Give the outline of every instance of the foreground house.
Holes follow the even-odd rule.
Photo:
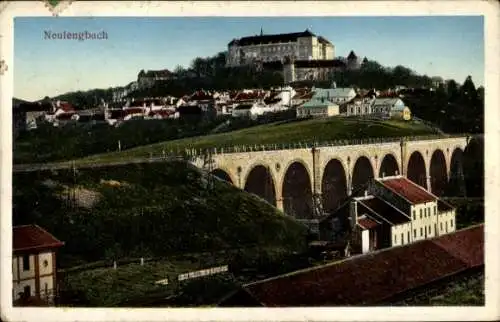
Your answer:
[[[253,307],[258,306],[277,307],[318,306],[375,305],[391,304],[412,296],[415,292],[438,286],[442,283],[463,276],[484,272],[484,225],[480,224],[449,234],[403,246],[351,257],[344,260],[302,270],[244,285],[238,290],[229,294],[218,303],[221,307],[236,307],[240,306]]]
[[[355,224],[353,232],[354,238],[353,247],[361,245],[361,252],[363,253],[389,247],[399,246],[450,233],[455,231],[455,209],[451,206],[423,188],[401,175],[376,179],[368,186],[365,196],[352,198],[350,209],[351,220]]]
[[[13,256],[12,261],[13,283],[13,299],[15,305],[29,305],[29,303],[41,303],[52,304],[57,290],[56,263],[56,253],[58,248],[65,244],[37,225],[13,226]]]

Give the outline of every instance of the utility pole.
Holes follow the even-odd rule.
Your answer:
[[[207,188],[211,191],[214,187],[214,178],[212,173],[214,169],[213,168],[213,163],[214,163],[213,159],[212,150],[208,148],[204,154],[204,161],[203,168],[207,173]]]

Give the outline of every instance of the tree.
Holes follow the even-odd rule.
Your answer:
[[[473,102],[478,98],[476,89],[471,76],[468,76],[463,84],[460,89],[460,94],[462,98],[468,101]]]
[[[455,101],[458,97],[459,92],[458,89],[458,85],[455,80],[451,79],[446,82],[446,89],[448,93],[449,100],[451,101]]]

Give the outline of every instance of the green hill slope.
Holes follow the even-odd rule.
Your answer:
[[[257,197],[215,179],[210,180],[195,169],[182,162],[101,168],[91,170],[44,172],[16,174],[13,179],[14,225],[36,223],[45,228],[67,244],[62,248],[60,257],[62,266],[112,258],[159,256],[196,252],[249,247],[260,245],[281,247],[295,251],[304,246],[305,228]]]
[[[148,157],[152,155],[160,156],[164,152],[180,150],[187,148],[201,149],[206,148],[218,148],[248,145],[283,144],[322,142],[329,142],[337,140],[347,140],[373,138],[395,137],[421,135],[438,134],[435,130],[420,123],[399,121],[383,121],[365,120],[357,118],[328,118],[326,119],[317,119],[289,122],[282,122],[257,126],[241,130],[211,135],[195,137],[163,142],[131,149],[126,151],[95,155],[76,161],[81,163],[98,161],[102,162],[122,160],[128,158]]]

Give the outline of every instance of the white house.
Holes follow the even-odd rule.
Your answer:
[[[272,107],[268,106],[265,105],[259,102],[255,102],[257,103],[244,104],[240,104],[233,108],[232,111],[232,116],[235,117],[246,117],[255,118],[258,116],[265,115],[263,114],[269,113],[276,112],[276,109]]]
[[[335,104],[324,99],[314,99],[314,98],[309,101],[298,107],[297,108],[297,118],[310,117],[329,117],[339,115],[339,105]]]
[[[405,177],[399,175],[376,179],[370,184],[364,197],[353,198],[350,209],[352,221],[358,229],[362,230],[361,237],[362,253],[377,249],[402,245],[456,231],[455,211],[453,207]]]
[[[12,291],[13,295],[14,304],[20,305],[24,305],[33,298],[40,300],[45,303],[51,304],[57,289],[56,268],[56,250],[65,244],[37,225],[13,226],[13,256],[12,261],[13,287]]]
[[[273,98],[279,99],[279,104],[282,106],[286,107],[290,107],[292,104],[292,99],[296,94],[296,92],[292,87],[289,86],[278,89],[276,94]]]
[[[372,113],[380,117],[387,118],[402,118],[407,120],[411,117],[409,108],[405,106],[404,102],[399,98],[376,98],[372,104]]]
[[[355,116],[366,115],[370,115],[373,113],[372,110],[372,105],[374,101],[374,98],[367,97],[363,97],[365,98],[356,99],[347,104],[346,113],[347,116],[352,116],[357,115]]]

